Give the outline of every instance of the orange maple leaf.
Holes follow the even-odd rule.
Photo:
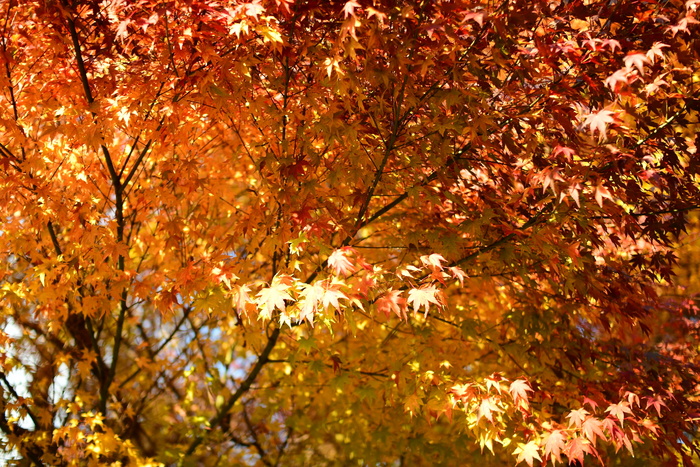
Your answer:
[[[392,312],[402,319],[407,319],[405,310],[406,308],[406,300],[401,295],[400,291],[390,289],[376,301],[377,310],[383,313],[388,318]]]

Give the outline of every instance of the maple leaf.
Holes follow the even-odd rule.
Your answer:
[[[574,181],[567,189],[567,194],[573,199],[579,209],[581,207],[579,194],[582,188],[579,182]],[[562,196],[564,196],[564,192],[562,192]],[[560,200],[561,202],[561,197]]]
[[[390,289],[377,299],[376,303],[377,309],[381,312],[388,318],[393,311],[400,319],[407,319],[405,308],[406,308],[406,300],[401,295],[401,291],[393,290]]]
[[[550,432],[549,432],[544,440],[544,453],[552,459],[552,463],[556,465],[556,462],[562,462],[561,456],[562,450],[564,450],[566,445],[564,432],[560,430],[555,430]]]
[[[419,410],[422,403],[422,398],[415,393],[408,396],[404,399],[404,410],[408,412],[411,416],[411,417],[418,413]]]
[[[527,392],[534,392],[527,381],[522,379],[519,379],[512,382],[509,389],[510,393],[513,398],[515,403],[517,404],[522,401],[527,407],[528,401],[528,396]]]
[[[443,268],[441,263],[447,262],[441,255],[437,254],[433,254],[429,255],[426,255],[419,257],[424,266],[429,267],[435,270],[442,270]]]
[[[127,18],[119,23],[116,33],[116,38],[122,40],[124,40],[129,34],[128,28],[131,23],[131,20]]]
[[[302,254],[305,246],[305,244],[309,242],[309,240],[305,232],[302,231],[298,236],[298,237],[288,242],[289,248],[290,253],[294,255],[298,255]]]
[[[354,264],[350,261],[349,256],[355,252],[351,247],[343,247],[345,248],[338,249],[333,252],[328,259],[328,264],[336,275],[348,276],[356,271]]]
[[[481,454],[484,450],[484,447],[488,448],[491,453],[494,454],[493,443],[494,439],[498,439],[499,438],[494,438],[492,432],[483,432],[479,434],[479,443]]]
[[[483,23],[484,19],[485,16],[483,12],[466,12],[463,17],[462,22],[464,23],[470,20],[472,20],[476,22],[481,27],[483,27]]]
[[[386,19],[387,19],[387,15],[371,7],[367,7],[367,18],[371,18],[375,15],[377,19],[380,24],[383,24]]]
[[[369,295],[370,291],[374,290],[377,284],[377,280],[373,277],[368,275],[366,275],[359,278],[354,284],[354,290],[360,297],[365,298]]]
[[[228,289],[232,289],[231,280],[237,281],[239,277],[232,273],[223,271],[220,268],[216,267],[211,270],[214,279],[226,285]]]
[[[645,54],[638,53],[627,55],[624,59],[625,67],[630,70],[634,67],[636,67],[641,75],[644,75],[644,65],[650,63],[650,61]]]
[[[578,428],[580,428],[582,423],[585,419],[589,412],[583,408],[579,408],[581,409],[574,410],[569,413],[566,418],[570,419],[569,420],[569,428],[572,424]]]
[[[602,42],[602,47],[608,46],[610,50],[614,52],[616,49],[620,49],[622,48],[620,42],[615,39],[604,39]]]
[[[646,410],[650,407],[654,407],[654,408],[657,412],[658,416],[661,417],[661,407],[667,408],[666,404],[663,402],[661,398],[657,396],[657,397],[653,398],[649,397],[646,400]]]
[[[605,80],[604,84],[609,87],[612,91],[616,91],[618,83],[622,82],[623,83],[628,83],[629,69],[625,69],[621,69],[616,71],[610,76]]]
[[[588,405],[589,405],[591,409],[595,411],[597,409],[598,405],[598,404],[596,401],[584,396],[583,401],[583,406]]]
[[[609,191],[601,182],[596,186],[595,193],[595,198],[598,205],[602,208],[603,206],[603,200],[607,198],[608,199],[613,200],[611,193]]]
[[[590,37],[590,33],[586,32],[585,34],[588,39],[581,41],[582,45],[589,47],[590,49],[594,51],[598,49],[597,44],[603,41],[597,38],[594,39]]]
[[[659,77],[657,77],[653,82],[646,85],[645,88],[645,92],[647,96],[653,94],[659,90],[662,86],[669,86],[669,83],[663,79]]]
[[[599,141],[603,141],[607,139],[607,124],[612,123],[615,121],[614,117],[615,113],[609,110],[601,110],[601,111],[587,115],[583,124],[585,126],[589,126],[592,135],[597,131],[599,132]]]
[[[493,422],[493,412],[502,412],[502,411],[490,396],[482,399],[477,412],[477,423],[481,418],[485,418],[491,422]]]
[[[631,414],[632,412],[630,408],[628,402],[623,401],[618,404],[612,404],[604,411],[610,413],[611,416],[616,417],[620,421],[621,425],[624,423],[625,414]]]
[[[457,279],[462,287],[464,286],[464,279],[468,278],[468,275],[460,268],[456,266],[452,267],[449,267],[448,270],[452,275],[454,279]]]
[[[490,377],[485,379],[487,391],[491,391],[489,390],[494,389],[500,394],[501,394],[501,386],[500,382],[502,381],[502,377],[498,374],[495,374]]]
[[[678,32],[690,32],[688,26],[692,24],[696,24],[700,23],[700,22],[691,16],[686,16],[680,20],[677,24],[669,27],[668,30],[672,31],[674,38]]]
[[[658,436],[658,431],[660,427],[657,424],[650,420],[646,418],[642,420],[641,425],[643,426],[654,434]]]
[[[420,269],[412,265],[407,265],[406,267],[398,271],[397,275],[401,278],[414,278],[414,276],[410,273],[414,272],[418,272],[421,270]]]
[[[251,289],[246,285],[244,284],[237,287],[235,298],[235,304],[236,310],[239,316],[241,315],[245,316],[252,309],[254,309],[254,305],[253,301],[250,296]]]
[[[263,25],[256,27],[256,31],[260,33],[264,39],[265,42],[270,42],[276,45],[284,43],[284,39],[281,32],[275,27],[264,26]]]
[[[544,193],[550,185],[555,196],[557,194],[555,181],[565,181],[559,173],[560,169],[555,167],[550,167],[543,169],[540,175],[543,181],[543,185],[542,189]]]
[[[632,446],[631,441],[624,431],[618,429],[613,436],[613,443],[616,449],[616,453],[623,445],[628,451],[632,455],[634,455],[633,447]]]
[[[313,284],[300,284],[302,289],[299,295],[298,305],[299,307],[299,321],[307,320],[312,327],[314,322],[314,317],[318,309],[318,305],[324,295],[325,291],[323,285],[318,282]]]
[[[342,10],[346,19],[350,16],[355,16],[355,9],[361,7],[361,6],[357,1],[353,0],[348,0],[345,4]]]
[[[588,441],[582,438],[577,437],[569,440],[565,449],[565,454],[568,458],[570,463],[575,460],[583,466],[585,454],[596,455],[596,450]]]
[[[338,300],[343,299],[348,300],[348,297],[340,290],[341,284],[336,283],[332,283],[324,287],[324,292],[322,298],[323,307],[327,308],[332,306],[334,310],[339,310],[341,307]]]
[[[332,77],[333,71],[341,75],[344,73],[340,65],[340,58],[331,58],[329,57],[325,59],[324,64],[323,64],[326,70],[328,78]]]
[[[252,2],[244,4],[245,9],[245,13],[247,16],[255,18],[257,20],[259,16],[265,12],[264,6],[260,4],[260,0],[256,0]]]
[[[264,321],[270,319],[274,310],[277,309],[283,312],[286,308],[285,301],[293,299],[288,292],[291,286],[290,280],[290,276],[281,275],[274,278],[271,286],[263,289],[258,293],[256,302],[261,309],[259,315],[259,319]]]
[[[597,438],[606,439],[604,434],[602,430],[602,422],[594,417],[587,417],[581,426],[581,430],[588,440],[595,446]]]
[[[454,395],[461,400],[461,402],[465,404],[472,400],[476,396],[476,392],[472,384],[467,383],[465,384],[457,384],[453,386],[450,391]]]
[[[416,289],[409,290],[407,302],[410,306],[412,303],[414,312],[418,312],[421,307],[424,307],[426,317],[427,315],[431,304],[441,307],[443,306],[441,300],[441,291],[432,285],[427,285]]]
[[[533,441],[531,441],[526,444],[519,443],[513,454],[518,455],[517,460],[517,464],[524,461],[531,467],[532,467],[535,459],[542,461],[542,460],[539,454],[539,446]]]
[[[279,7],[280,5],[284,11],[288,14],[291,13],[291,6],[294,2],[294,0],[275,0],[275,4]]]
[[[555,157],[562,153],[569,161],[576,153],[576,151],[572,148],[567,147],[559,145],[558,145],[553,149],[553,154]]]
[[[654,64],[656,57],[662,60],[666,60],[662,50],[661,49],[671,47],[667,44],[656,41],[648,51],[647,50],[646,56],[650,62],[650,63]]]
[[[605,430],[614,438],[616,437],[621,430],[617,425],[615,419],[610,417],[606,417],[606,418],[602,420],[602,425]]]

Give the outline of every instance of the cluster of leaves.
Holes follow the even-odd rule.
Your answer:
[[[696,460],[700,406],[699,325],[692,287],[671,295],[677,236],[689,228],[688,214],[700,206],[698,153],[699,1],[352,0],[348,1],[237,0],[0,0],[0,58],[0,429],[7,454],[40,465],[226,465],[469,464],[483,458],[533,464],[597,462],[626,455],[690,465]]]

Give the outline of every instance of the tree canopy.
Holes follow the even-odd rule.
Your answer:
[[[700,205],[698,142],[700,1],[518,0],[255,0],[0,0],[0,442],[10,462],[26,465],[510,465],[605,463],[614,465],[691,464],[697,461],[700,412],[700,332],[692,261],[675,282],[679,240],[690,242],[700,230],[692,214]]]

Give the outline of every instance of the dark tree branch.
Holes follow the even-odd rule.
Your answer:
[[[222,422],[233,407],[238,401],[250,388],[265,364],[269,362],[269,356],[276,344],[282,330],[277,326],[269,337],[266,345],[253,368],[234,394],[232,394],[226,402],[209,422],[208,426],[213,429],[217,427],[221,427]],[[183,467],[186,457],[192,455],[196,449],[208,436],[209,431],[207,434],[198,435],[191,443],[181,459],[178,465]]]
[[[101,413],[105,414],[107,410],[107,401],[109,388],[116,374],[122,340],[123,327],[128,307],[127,303],[128,293],[125,287],[121,294],[112,354],[112,360],[107,373],[102,375],[100,382],[100,396],[99,409]],[[115,193],[116,241],[121,244],[124,240],[125,219],[124,214],[124,186],[116,169],[109,151],[104,143],[101,147]],[[81,51],[80,42],[74,18],[70,15],[67,20],[69,31],[72,41],[81,82],[86,99],[89,105],[93,104],[94,100]],[[123,272],[125,268],[125,257],[120,254],[117,260],[117,269]],[[97,116],[93,109],[93,117]]]
[[[259,456],[262,463],[268,466],[274,465],[268,460],[267,454],[259,442],[256,432],[255,427],[253,427],[247,412],[245,406],[242,411],[244,421],[253,440],[251,444],[256,450]]]
[[[5,415],[5,408],[6,404],[4,398],[0,398],[0,430],[8,436],[21,437],[27,431],[19,427],[10,427]],[[16,448],[33,463],[40,467],[45,465],[41,459],[44,453],[44,450],[35,444],[28,442],[29,446],[26,446],[23,450],[21,445],[16,445]],[[14,393],[14,389],[8,384],[8,387],[11,393]],[[6,381],[4,373],[0,373],[4,381]]]
[[[0,372],[0,379],[4,384],[7,389],[13,397],[17,400],[21,399],[19,395],[14,388],[7,379],[4,372]],[[38,420],[30,408],[25,403],[21,403],[22,408],[26,411],[28,415],[37,429],[41,427]]]

